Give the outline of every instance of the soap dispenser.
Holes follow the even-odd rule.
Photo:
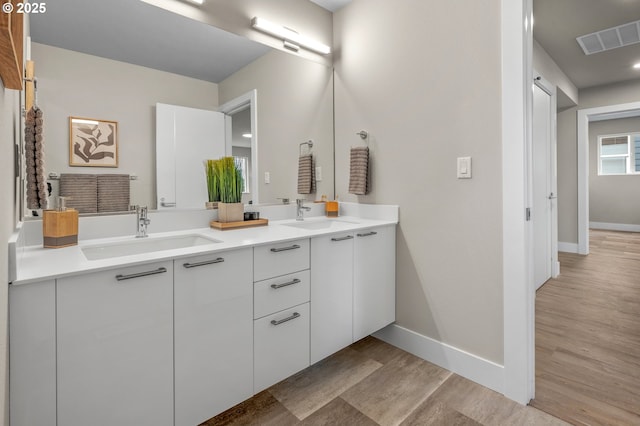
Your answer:
[[[45,248],[58,248],[77,245],[78,241],[78,211],[71,208],[66,208],[65,202],[68,197],[58,197],[58,208],[55,210],[43,210],[43,244]]]

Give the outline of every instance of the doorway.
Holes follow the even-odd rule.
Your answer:
[[[578,147],[578,253],[584,255],[589,254],[589,141],[589,123],[592,121],[629,117],[640,116],[640,102],[629,103],[578,110],[577,125]]]

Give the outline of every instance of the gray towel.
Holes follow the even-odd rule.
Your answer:
[[[32,210],[39,209],[46,209],[48,205],[48,197],[45,173],[43,129],[43,112],[36,105],[27,112],[25,123],[25,153],[27,192],[27,208]]]
[[[349,193],[360,195],[364,195],[369,193],[369,172],[368,168],[369,158],[369,147],[355,147],[351,148],[350,157],[350,168]]]
[[[298,188],[297,192],[300,194],[310,194],[315,192],[316,188],[314,160],[312,154],[308,154],[299,156],[298,183]]]
[[[62,173],[60,176],[60,196],[70,197],[66,206],[77,209],[79,213],[98,213],[97,190],[97,176],[94,174],[68,174]]]
[[[128,211],[130,202],[130,178],[128,174],[103,174],[97,176],[97,209],[98,213],[111,212]]]

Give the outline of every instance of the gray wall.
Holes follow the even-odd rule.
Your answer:
[[[257,89],[258,135],[258,174],[260,203],[273,203],[280,197],[296,198],[299,149],[299,144],[310,139],[314,141],[313,151],[317,166],[322,167],[323,180],[317,184],[317,192],[306,197],[310,199],[319,199],[322,194],[333,196],[333,76],[332,69],[323,65],[299,58],[287,53],[273,50],[223,81],[219,85],[220,105],[246,93],[253,89]],[[270,172],[271,184],[264,184],[264,172]]]
[[[640,79],[627,82],[585,89],[579,92],[579,105],[558,114],[558,213],[559,223],[558,227],[559,241],[577,244],[578,236],[577,224],[578,220],[577,201],[577,110],[582,109],[633,102],[637,102],[640,91]]]
[[[589,124],[589,158],[590,162],[589,173],[589,221],[594,222],[629,224],[640,225],[640,175],[598,176],[598,153],[597,146],[598,136],[622,133],[640,132],[640,117],[593,122]]]
[[[8,294],[8,240],[15,227],[16,222],[15,205],[13,201],[17,193],[16,189],[16,181],[14,173],[14,143],[20,138],[19,109],[20,91],[6,89],[0,82],[0,150],[3,154],[0,158],[0,198],[3,202],[2,211],[0,215],[0,263],[0,423],[8,425],[8,359],[7,355],[8,347],[7,336]]]
[[[356,0],[334,14],[335,74],[336,188],[340,200],[400,205],[400,221],[397,240],[397,323],[416,332],[501,364],[503,360],[502,208],[501,153],[501,78],[500,1],[461,0],[453,2]],[[348,193],[349,149],[364,143],[355,133],[362,129],[368,130],[372,173],[372,193],[358,197]],[[456,179],[457,156],[473,156],[473,180]]]
[[[32,43],[31,54],[35,64],[38,81],[38,103],[44,112],[45,122],[44,136],[47,159],[46,172],[69,173],[117,173],[136,174],[139,178],[131,183],[131,203],[156,207],[155,173],[155,106],[157,102],[212,110],[218,106],[218,89],[216,84],[165,72],[36,43]],[[68,116],[76,116],[117,121],[119,138],[119,166],[115,168],[69,167],[69,139]]]

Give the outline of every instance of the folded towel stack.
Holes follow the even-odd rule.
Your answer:
[[[60,176],[60,196],[68,197],[67,206],[76,209],[80,213],[97,213],[97,176],[94,174],[70,174],[62,173]]]
[[[350,168],[349,193],[360,195],[364,195],[369,193],[369,180],[368,175],[369,151],[369,147],[356,147],[351,148],[350,157]]]
[[[130,199],[130,178],[128,174],[103,174],[97,176],[97,208],[99,213],[129,211]]]
[[[314,169],[314,160],[312,154],[308,154],[306,155],[301,155],[299,158],[298,183],[298,188],[297,192],[300,194],[310,194],[316,192],[316,185]]]

